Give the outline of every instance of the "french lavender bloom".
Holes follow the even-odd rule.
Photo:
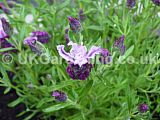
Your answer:
[[[6,0],[7,4],[8,4],[9,8],[13,8],[17,3],[23,3],[17,0]],[[5,10],[4,11],[5,13],[7,14],[9,13],[10,14],[11,13],[9,9],[5,7],[4,3],[0,3],[0,5],[2,5],[2,7],[4,7],[4,9],[7,9],[6,11],[8,12],[5,12]],[[2,8],[3,9],[3,8]]]
[[[120,52],[122,56],[125,52],[125,47],[124,42],[125,36],[123,35],[117,40],[115,40],[113,47],[114,49],[118,49]]]
[[[70,53],[67,53],[64,49],[64,45],[58,45],[57,48],[58,51],[60,56],[66,60],[66,61],[70,62],[75,65],[77,64],[78,65],[81,67],[84,64],[88,63],[90,59],[95,57],[96,54],[100,54],[101,53],[101,49],[100,47],[92,46],[90,50],[90,51],[87,52],[87,48],[86,47],[82,45],[78,45],[77,43],[73,43],[71,40],[68,44],[69,46],[73,46],[72,47],[70,51]]]
[[[85,22],[86,17],[85,17],[83,9],[81,9],[80,8],[79,13],[78,17],[79,15],[79,20],[83,22],[84,20]]]
[[[54,0],[46,0],[49,5],[52,5],[54,2]]]
[[[64,45],[58,45],[57,48],[58,51],[60,56],[65,59],[65,60],[69,62],[69,64],[66,70],[70,77],[71,78],[74,80],[77,79],[82,80],[86,80],[90,73],[91,72],[92,64],[90,64],[90,59],[95,57],[96,54],[100,54],[102,51],[100,47],[92,46],[90,50],[87,53],[87,48],[85,46],[77,44],[78,43],[73,43],[71,40],[68,44],[69,46],[73,46],[72,47],[69,53],[67,53],[64,49]]]
[[[136,2],[136,0],[127,0],[127,6],[131,8],[133,8],[135,6]]]
[[[37,39],[37,37],[28,37],[24,40],[23,44],[28,45],[30,47],[31,51],[40,55],[41,53],[39,49],[36,45]]]
[[[90,64],[90,59],[95,57],[97,55],[95,54],[100,54],[105,58],[104,62],[100,60],[100,61],[104,63],[104,64],[111,61],[111,59],[109,57],[110,55],[107,49],[101,49],[100,47],[92,46],[90,50],[87,53],[87,48],[85,46],[77,44],[78,43],[73,43],[71,40],[68,44],[68,46],[72,46],[72,47],[69,53],[64,50],[64,45],[58,45],[57,48],[58,51],[60,56],[65,59],[65,60],[69,62],[69,64],[66,70],[70,77],[71,78],[74,80],[77,79],[82,80],[86,80],[88,77],[90,73],[93,66],[94,65]]]
[[[7,9],[3,3],[0,3],[0,8],[3,12],[7,14],[11,14],[10,10],[8,8]]]
[[[37,42],[38,41],[45,44],[46,42],[47,44],[50,38],[49,34],[47,32],[43,31],[33,31],[31,37],[36,37],[37,38]]]
[[[72,18],[70,15],[68,18],[70,27],[73,32],[76,33],[80,32],[80,31],[82,28],[81,24],[77,18]]]
[[[5,18],[1,18],[0,21],[0,39],[9,38],[12,32],[12,29],[9,24],[6,20]]]
[[[87,63],[82,65],[81,67],[78,65],[77,64],[75,65],[71,63],[72,64],[69,64],[66,70],[70,77],[71,78],[74,80],[77,79],[82,80],[86,80],[90,74],[91,70],[93,66],[92,64]]]
[[[54,90],[56,91],[53,91],[52,96],[55,97],[56,100],[60,102],[65,102],[67,99],[67,95],[63,92],[58,90]]]
[[[37,39],[37,37],[28,37],[24,40],[23,44],[25,44],[31,46],[35,46]]]
[[[65,29],[65,33],[64,38],[66,40],[66,44],[68,44],[70,40],[69,35],[69,29],[67,29],[69,28]]]
[[[155,5],[160,6],[160,0],[152,0],[152,1]]]
[[[4,39],[0,39],[0,48],[16,48],[6,40]],[[18,51],[16,50],[9,50],[12,52],[16,53]],[[2,53],[4,54],[8,52],[8,51],[4,52]]]
[[[10,8],[12,8],[16,5],[17,1],[15,0],[7,0],[7,3]]]
[[[108,50],[106,49],[101,49],[101,55],[99,59],[100,62],[104,64],[110,63],[112,58],[111,57],[111,56]]]
[[[36,0],[30,0],[30,1],[34,8],[35,6],[35,8],[38,7],[38,4]]]
[[[33,32],[32,32],[31,36],[26,38],[23,43],[29,46],[34,53],[40,54],[43,52],[39,49],[42,49],[38,46],[37,46],[36,42],[37,44],[37,40],[38,41],[43,44],[47,43],[49,41],[50,37],[48,33],[43,31],[35,31]]]
[[[138,106],[139,112],[143,113],[147,112],[148,108],[148,105],[143,103],[144,104],[141,104]]]

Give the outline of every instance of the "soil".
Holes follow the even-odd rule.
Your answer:
[[[10,108],[6,105],[9,103],[16,99],[17,99],[17,95],[16,95],[15,91],[12,90],[8,93],[4,95],[3,93],[5,89],[6,88],[0,87],[0,120],[23,120],[23,118],[21,117],[17,118],[16,115],[24,110],[25,110],[25,105],[23,104],[17,105],[17,106],[13,108]]]

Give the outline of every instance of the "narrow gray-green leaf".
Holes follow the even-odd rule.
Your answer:
[[[20,103],[25,99],[23,98],[20,98],[16,99],[16,100],[11,102],[11,103],[8,104],[9,107],[14,107]]]
[[[93,25],[94,26],[88,26],[87,29],[99,31],[103,31],[103,28],[101,26],[97,26]]]
[[[43,109],[43,112],[48,112],[46,113],[51,112],[58,111],[59,110],[67,107],[73,105],[70,103],[61,103],[59,104],[50,106],[50,107]]]

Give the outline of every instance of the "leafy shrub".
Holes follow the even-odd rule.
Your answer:
[[[53,119],[52,116],[58,120],[64,119],[69,120],[116,120],[126,120],[133,119],[138,120],[143,119],[147,120],[160,118],[160,100],[159,96],[160,84],[160,58],[159,54],[160,50],[160,32],[159,6],[158,1],[146,0],[137,0],[135,3],[129,4],[134,1],[104,0],[56,0],[52,1],[38,0],[33,3],[24,0],[19,2],[12,2],[13,8],[8,8],[6,1],[2,8],[7,7],[1,11],[9,10],[7,17],[12,30],[7,27],[1,29],[6,29],[13,32],[8,36],[2,36],[1,41],[1,54],[0,71],[2,75],[0,81],[2,86],[6,86],[5,94],[14,89],[19,97],[18,99],[10,103],[9,106],[13,107],[21,103],[26,104],[26,110],[22,111],[18,116],[26,114],[28,115],[25,120],[29,120],[36,115],[43,119]],[[77,66],[73,64],[69,66],[66,64],[70,64],[59,55],[57,48],[58,45],[64,45],[67,54],[71,46],[67,46],[70,40],[80,45],[82,43],[89,50],[93,45],[108,51],[107,53],[99,51],[95,58],[91,60],[93,66],[87,65],[91,63],[86,63],[81,66]],[[74,52],[75,56],[84,51],[77,47],[78,52]],[[34,31],[44,31],[47,33],[37,33],[30,35]],[[108,56],[112,58],[104,58],[105,62],[100,58]],[[78,21],[76,22],[70,21],[71,18]],[[8,46],[4,45],[4,40],[6,40]],[[124,38],[120,41],[123,34]],[[47,41],[41,41],[47,38]],[[66,72],[67,65],[69,68]],[[9,25],[5,22],[5,26]],[[68,21],[68,16],[71,16]],[[82,77],[75,77],[76,75]]]

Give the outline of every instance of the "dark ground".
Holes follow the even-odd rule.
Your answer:
[[[22,104],[22,103],[13,108],[8,107],[8,103],[9,103],[17,99],[18,96],[17,96],[15,91],[13,90],[12,90],[8,93],[4,95],[4,91],[5,89],[4,87],[0,87],[0,120],[24,120],[25,117],[27,117],[27,114],[24,115],[20,117],[16,117],[16,115],[20,113],[26,109],[24,104]],[[38,114],[34,116],[31,120],[42,120]],[[53,115],[50,120],[55,120],[55,118]]]
[[[5,95],[3,93],[5,89],[2,87],[0,87],[0,120],[23,120],[23,118],[16,118],[16,115],[21,112],[25,109],[25,106],[23,104],[17,105],[17,106],[13,108],[10,108],[6,105],[11,102],[17,98],[17,96],[15,92],[16,91],[11,90],[10,92]]]

